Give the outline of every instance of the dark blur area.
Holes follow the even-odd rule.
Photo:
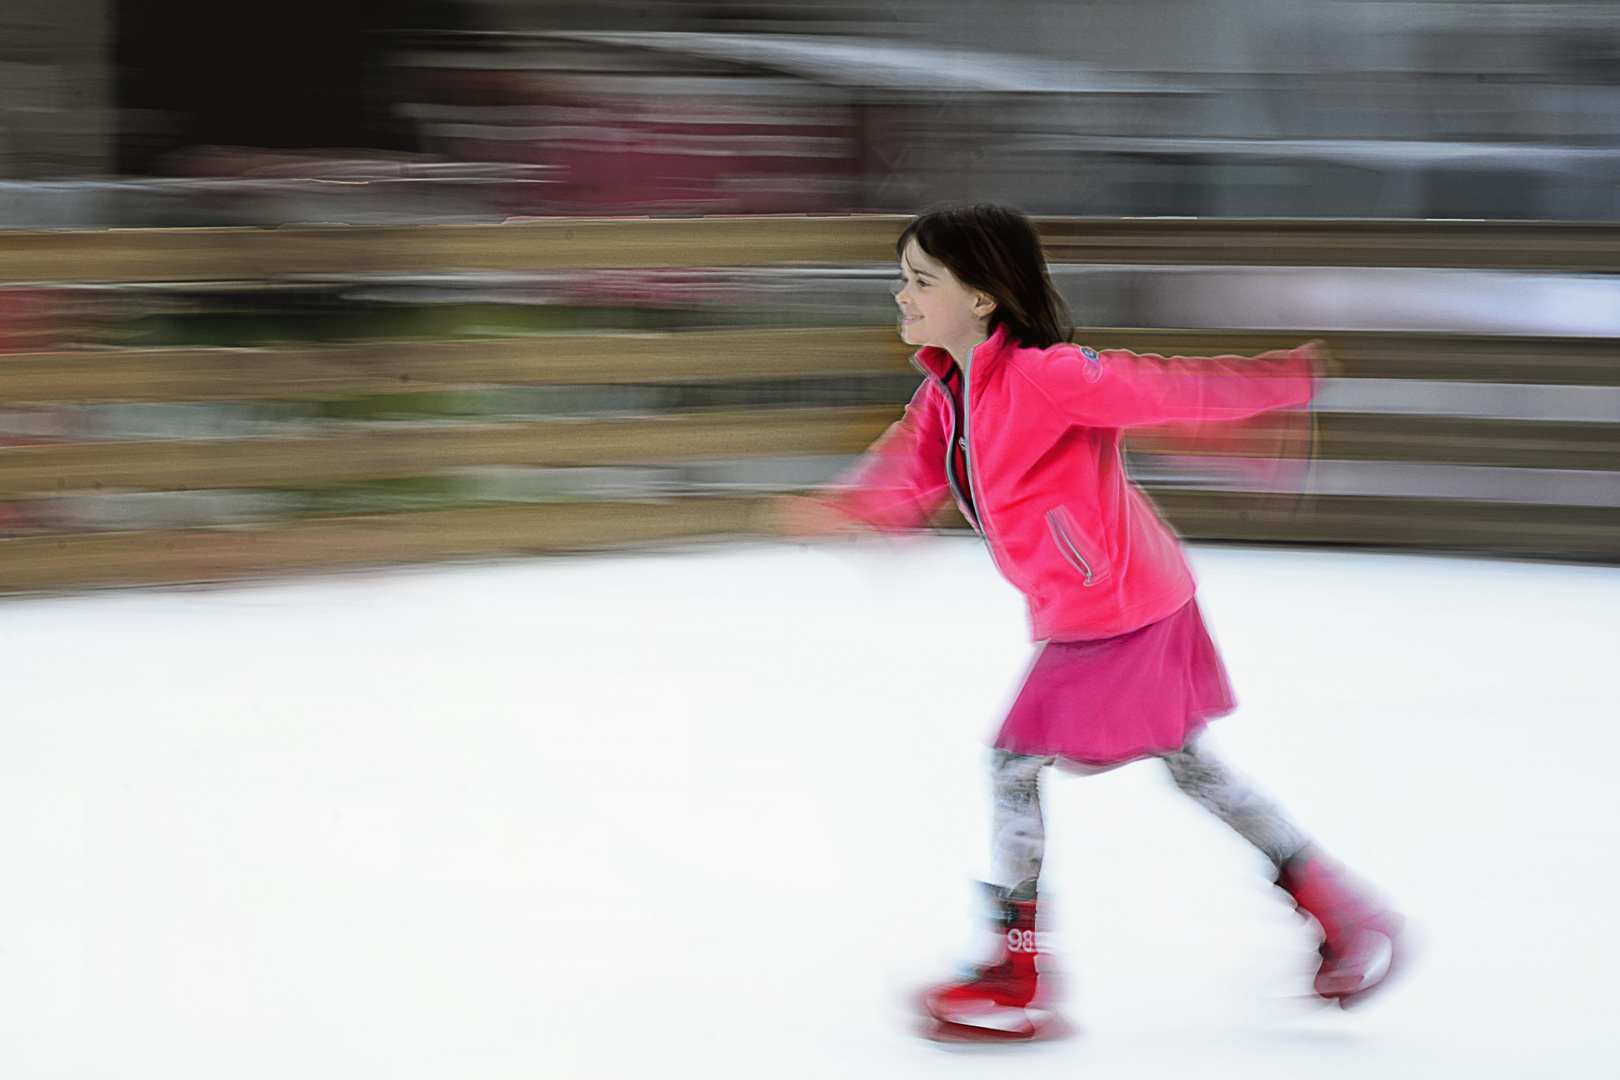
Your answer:
[[[1036,214],[1485,218],[1612,220],[1620,215],[1620,7],[1593,2],[1501,3],[1482,0],[1142,0],[897,1],[860,5],[727,0],[581,3],[538,0],[289,0],[224,4],[187,0],[7,0],[0,28],[0,225],[28,227],[488,218],[513,214],[908,211],[935,201],[968,197],[1013,202]],[[366,192],[309,192],[291,182],[368,185]]]

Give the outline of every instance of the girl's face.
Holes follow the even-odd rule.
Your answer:
[[[989,316],[993,313],[996,304],[985,293],[963,286],[941,262],[926,255],[914,239],[906,245],[900,263],[900,279],[894,292],[900,311],[900,334],[906,343],[916,346],[934,346],[946,349],[961,363],[973,347],[986,339]]]

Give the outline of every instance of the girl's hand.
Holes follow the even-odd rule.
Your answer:
[[[783,496],[769,500],[760,514],[759,526],[762,531],[783,537],[805,537],[864,534],[874,532],[873,527],[861,520],[823,503],[807,498],[795,496]]]
[[[1344,376],[1344,365],[1332,357],[1326,342],[1320,339],[1315,339],[1299,347],[1296,352],[1306,357],[1311,362],[1313,379],[1317,381],[1329,378],[1336,378]]]

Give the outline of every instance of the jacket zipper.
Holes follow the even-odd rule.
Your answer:
[[[947,454],[945,469],[948,485],[971,524],[982,535],[984,531],[978,516],[977,502],[964,496],[957,484],[951,461],[958,437],[955,407],[951,411],[950,432],[947,444]],[[920,363],[914,353],[911,361],[914,367],[933,383],[948,403],[952,403],[952,397],[944,382]],[[964,398],[962,414],[966,419],[966,380],[964,379]]]
[[[975,346],[969,353],[967,364],[963,365],[962,394],[962,437],[970,499],[962,502],[971,501],[973,517],[978,518],[973,523],[986,541],[986,547],[999,573],[1017,587],[1018,582],[1006,569],[997,555],[996,544],[992,536],[984,506],[974,481],[973,452],[971,446],[971,401],[970,384],[973,356],[979,346]],[[921,365],[913,355],[913,364],[935,383],[949,403],[951,398],[942,381]],[[947,478],[953,492],[961,500],[948,457],[946,463]],[[951,441],[947,448],[948,454],[953,453],[957,436],[953,409]]]
[[[1084,575],[1083,586],[1090,587],[1093,583],[1093,569],[1082,553],[1078,545],[1063,527],[1058,511],[1054,509],[1045,515],[1049,528],[1058,544],[1060,550],[1072,565]]]
[[[974,456],[971,448],[970,385],[973,353],[978,349],[976,345],[969,353],[967,362],[963,367],[962,389],[963,397],[962,407],[963,429],[962,435],[965,467],[969,489],[976,515],[979,517],[981,528],[988,542],[989,535],[978,491],[974,481]]]

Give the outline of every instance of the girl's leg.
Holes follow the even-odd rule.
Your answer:
[[[1317,995],[1348,1006],[1378,987],[1401,961],[1400,934],[1405,921],[1324,854],[1271,803],[1255,792],[1248,782],[1194,742],[1164,759],[1176,784],[1264,853],[1279,868],[1276,883],[1292,897],[1299,911],[1317,923],[1321,930],[1320,965],[1313,984]]]
[[[1179,751],[1163,758],[1176,785],[1257,848],[1279,869],[1309,844],[1309,838],[1290,821],[1278,807],[1259,794],[1245,778],[1228,767],[1195,740]]]
[[[1036,892],[1044,850],[1044,831],[1039,800],[1039,774],[1053,758],[995,751],[991,762],[995,803],[992,849],[995,929],[999,942],[995,959],[974,969],[971,975],[933,988],[923,996],[924,1010],[943,1025],[941,1037],[983,1039],[1030,1038],[1043,1028],[1050,1014],[1041,1000]]]
[[[1039,776],[1042,769],[1054,761],[1051,757],[1015,754],[995,749],[992,765],[994,805],[991,884],[997,887],[1007,900],[1032,902],[1036,897],[1038,879],[1044,854],[1045,835],[1039,797]]]

